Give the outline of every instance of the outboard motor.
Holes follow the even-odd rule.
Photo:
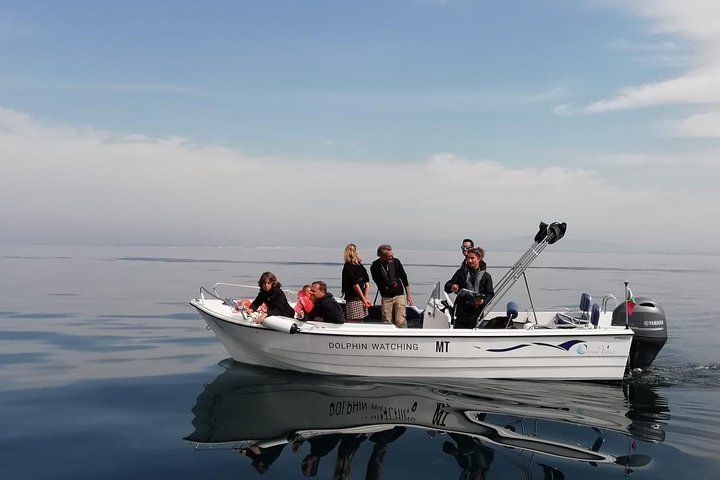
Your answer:
[[[629,359],[629,367],[632,369],[636,368],[645,369],[650,366],[668,339],[665,313],[660,304],[653,299],[638,297],[631,314],[628,318],[629,326],[634,332]],[[624,326],[626,321],[626,303],[624,302],[613,310],[612,319],[612,326]]]

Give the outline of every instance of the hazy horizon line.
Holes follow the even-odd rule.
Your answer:
[[[137,247],[160,248],[212,248],[221,249],[225,248],[295,250],[342,250],[345,245],[257,245],[223,244],[185,243],[117,242],[6,242],[0,241],[0,245],[13,246],[40,247],[44,246],[67,247]],[[618,248],[602,249],[576,246],[567,246],[563,244],[550,246],[549,253],[625,254],[670,255],[690,255],[713,256],[720,255],[720,251],[694,251],[681,249],[672,251],[652,249],[642,250],[635,248],[623,248],[620,244],[608,244]],[[530,248],[513,247],[509,248],[498,248],[492,244],[503,242],[501,241],[484,242],[491,247],[485,249],[495,253],[522,253]],[[417,247],[419,246],[403,248],[397,246],[393,249],[401,251],[450,252],[457,250],[454,248]],[[581,240],[574,240],[573,243],[584,242]],[[589,244],[595,241],[588,241]]]

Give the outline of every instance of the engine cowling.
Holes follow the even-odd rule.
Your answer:
[[[630,368],[646,369],[651,365],[659,352],[667,341],[667,325],[665,313],[661,305],[655,299],[638,297],[635,305],[627,320],[629,327],[635,332],[630,353]],[[626,322],[626,303],[624,302],[614,309],[612,316],[612,326],[624,326]]]

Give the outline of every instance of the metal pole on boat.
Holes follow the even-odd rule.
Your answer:
[[[485,307],[479,317],[477,323],[478,326],[486,313],[490,312],[495,305],[500,301],[503,296],[516,282],[530,265],[548,245],[555,243],[564,236],[566,229],[566,223],[553,222],[549,225],[541,221],[538,233],[534,238],[534,242],[500,280],[495,286],[495,295]]]
[[[542,240],[534,242],[530,247],[499,281],[495,287],[495,296],[485,308],[480,318],[482,319],[483,314],[490,311],[499,301],[502,297],[522,275],[522,274],[533,261],[542,251],[547,245],[547,237]]]
[[[630,297],[628,293],[629,291],[628,284],[630,283],[626,280],[625,282],[624,280],[625,292],[625,325],[626,329],[629,329],[629,317],[628,304],[628,300]]]
[[[536,312],[529,287],[525,272],[522,273],[522,274],[525,284],[531,308],[534,317],[535,323],[536,324],[538,323],[537,319]]]

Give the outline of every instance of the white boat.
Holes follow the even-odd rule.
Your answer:
[[[496,294],[474,329],[453,329],[450,311],[451,301],[437,283],[424,311],[418,310],[421,328],[397,328],[392,324],[369,323],[332,324],[271,316],[258,325],[231,301],[223,300],[215,288],[211,291],[201,288],[199,297],[190,302],[237,362],[311,373],[384,377],[533,379],[556,380],[621,380],[625,374],[633,343],[634,330],[626,322],[619,322],[619,306],[613,313],[607,309],[607,297],[602,306],[589,304],[575,312],[543,312],[529,311],[520,316],[513,301],[504,312],[491,309],[546,246],[562,238],[566,225],[554,223],[550,225],[542,224],[533,244],[496,286]],[[647,312],[639,312],[645,319],[652,315],[655,329],[665,328],[664,314],[658,304],[645,305]]]
[[[642,404],[634,407],[632,393],[625,395],[621,389],[602,384],[482,380],[470,382],[444,382],[439,385],[402,380],[382,381],[301,374],[237,365],[231,365],[203,390],[192,409],[194,431],[184,439],[199,449],[241,449],[253,447],[267,448],[330,435],[373,434],[399,428],[416,428],[435,434],[491,448],[536,453],[568,460],[625,465],[633,460],[624,455],[628,437],[650,442],[662,442],[664,438],[663,421],[668,415],[661,399],[648,399],[647,392],[634,394],[643,396]],[[628,388],[643,388],[650,392],[648,385],[635,385]],[[612,452],[619,444],[621,451]]]

